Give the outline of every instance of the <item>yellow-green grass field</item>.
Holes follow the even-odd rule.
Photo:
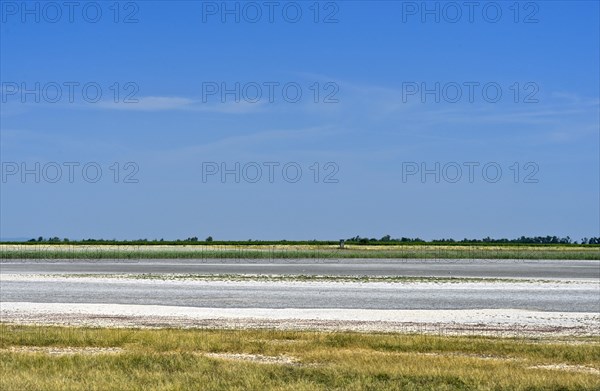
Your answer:
[[[106,259],[110,258],[123,259],[179,258],[196,259],[225,258],[244,259],[278,259],[308,258],[317,259],[355,258],[439,259],[559,259],[600,260],[600,246],[590,245],[435,245],[426,244],[386,245],[347,245],[342,249],[335,245],[236,245],[218,244],[214,245],[198,244],[160,245],[154,244],[136,245],[94,244],[0,244],[0,259]]]
[[[263,330],[106,329],[23,326],[0,324],[0,389],[4,391],[45,390],[269,390],[600,390],[600,338],[575,339],[571,341],[423,335],[413,334],[378,334],[335,332],[310,332]]]

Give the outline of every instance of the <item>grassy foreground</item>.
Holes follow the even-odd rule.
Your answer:
[[[600,390],[600,339],[581,340],[574,343],[480,337],[458,337],[390,334],[328,333],[261,330],[190,330],[168,329],[155,330],[74,328],[15,326],[0,324],[0,390],[226,390],[316,390]]]
[[[336,245],[309,245],[305,244],[281,245],[176,244],[164,245],[147,244],[135,245],[103,244],[0,244],[0,259],[155,259],[159,258],[174,259],[217,259],[221,258],[244,259],[300,259],[304,258],[315,259],[366,258],[420,259],[557,259],[600,260],[600,245],[461,245],[422,244],[386,245],[346,245],[342,250]]]

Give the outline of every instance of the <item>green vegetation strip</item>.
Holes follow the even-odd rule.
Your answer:
[[[0,244],[0,259],[44,259],[48,260],[65,259],[240,259],[320,259],[369,258],[408,259],[501,259],[530,260],[539,259],[576,260],[600,260],[600,246],[555,245],[534,246],[512,245],[493,246],[471,245],[431,245],[347,246],[342,249],[335,246],[319,245],[291,245],[279,246],[235,245],[111,245],[21,244]]]
[[[600,390],[600,338],[576,340],[572,342],[481,337],[455,337],[427,335],[307,332],[267,330],[218,330],[70,328],[0,325],[0,389],[5,390],[191,390],[520,390]]]

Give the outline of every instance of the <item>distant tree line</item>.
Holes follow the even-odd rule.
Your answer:
[[[521,236],[520,238],[512,239],[500,238],[502,239],[495,239],[488,237],[481,239],[469,239],[465,238],[459,241],[452,239],[436,239],[428,241],[418,238],[409,238],[405,237],[397,238],[392,238],[388,234],[379,239],[356,236],[348,239],[347,238],[346,243],[354,243],[363,244],[384,242],[399,243],[463,243],[467,244],[472,243],[496,243],[500,244],[504,243],[523,244],[600,244],[600,237],[582,238],[580,242],[573,240],[568,236],[564,237],[550,236],[539,236],[531,237]]]
[[[102,239],[85,239],[78,241],[73,241],[75,243],[142,243],[159,243],[190,242],[200,242],[198,237],[190,237],[183,240],[178,239],[174,241],[166,241],[163,239],[155,239],[151,240],[145,239],[140,239],[128,241],[126,240],[118,240],[114,239],[110,240]],[[38,239],[33,238],[27,241],[30,243],[34,242],[51,243],[61,243],[72,242],[67,238],[63,238],[62,240],[58,237],[44,238],[41,236],[37,238]],[[212,236],[209,236],[203,241],[208,242],[212,242],[213,240]]]
[[[438,239],[427,241],[417,237],[413,238],[404,237],[396,238],[386,235],[379,239],[366,237],[356,236],[343,241],[348,244],[357,244],[361,245],[368,244],[473,244],[558,244],[562,245],[575,244],[587,244],[600,245],[600,237],[583,238],[579,241],[573,240],[568,236],[564,237],[550,236],[542,236],[528,237],[524,236],[514,239],[495,239],[488,237],[481,239],[464,239],[460,240],[448,239]],[[263,241],[250,239],[246,241],[214,241],[212,236],[208,236],[203,242],[196,236],[185,239],[170,240],[160,239],[147,240],[149,239],[126,240],[86,239],[78,241],[72,241],[67,238],[51,237],[47,238],[41,237],[30,239],[28,243],[71,243],[94,244],[186,244],[190,243],[219,244],[247,244],[264,245],[287,244],[337,244],[339,241],[289,241],[285,240],[271,241]]]

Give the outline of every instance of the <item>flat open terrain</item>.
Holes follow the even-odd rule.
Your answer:
[[[345,258],[301,259],[171,259],[3,259],[0,264],[0,390],[140,390],[183,390],[201,388],[205,390],[330,390],[477,390],[598,390],[600,386],[600,260],[425,259]]]
[[[67,259],[42,260],[30,259],[17,260],[7,259],[0,261],[0,273],[11,274],[47,274],[54,273],[67,274],[98,273],[102,274],[143,273],[247,274],[268,275],[376,276],[433,277],[515,278],[550,279],[600,279],[600,261],[588,260],[512,260],[490,259],[435,259],[431,260],[419,259],[225,259],[91,259],[87,260]]]
[[[203,276],[185,275],[144,275],[101,277],[76,277],[3,275],[0,284],[3,302],[68,303],[99,303],[224,308],[326,308],[408,310],[514,309],[563,312],[598,312],[599,306],[600,288],[596,281],[579,281],[575,282],[519,280],[507,282],[500,280],[432,280],[424,279],[415,281],[375,282],[365,282],[361,280],[331,281],[326,279],[310,280],[275,280],[247,278],[227,281],[228,276],[207,278]]]
[[[1,315],[3,320],[18,323],[108,326],[151,326],[162,325],[192,327],[275,327],[283,329],[369,330],[386,331],[419,330],[461,333],[484,333],[542,335],[600,335],[600,287],[598,283],[599,261],[426,260],[339,259],[326,262],[315,260],[168,260],[154,259],[135,261],[106,260],[4,261],[0,264]]]
[[[600,340],[596,338],[541,342],[534,339],[504,339],[484,337],[449,337],[429,335],[306,332],[266,330],[178,330],[172,329],[150,330],[32,327],[0,325],[0,389],[8,391],[35,390],[117,390],[124,391],[146,389],[161,390],[404,390],[598,390],[600,386]]]
[[[330,259],[353,258],[422,259],[517,259],[526,260],[531,259],[600,260],[600,245],[506,245],[454,244],[450,245],[430,244],[347,245],[342,249],[336,245],[314,244],[280,244],[268,245],[255,243],[238,245],[230,244],[139,244],[66,244],[62,243],[48,244],[26,244],[0,244],[0,259],[151,259],[213,259],[217,258],[254,259]]]

